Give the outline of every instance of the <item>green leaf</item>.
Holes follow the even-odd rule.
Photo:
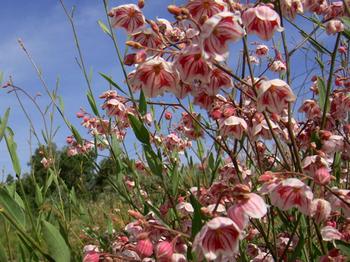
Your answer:
[[[56,262],[69,262],[71,257],[69,248],[63,237],[61,235],[58,229],[48,222],[44,220],[42,221],[43,229],[42,227],[43,232],[43,236],[46,243],[47,243],[49,256],[50,255]]]
[[[93,112],[96,116],[99,116],[99,112],[96,105],[96,102],[91,92],[88,92],[87,94],[87,98],[91,108]]]
[[[37,206],[41,206],[41,205],[43,202],[42,188],[40,188],[38,184],[35,184],[35,201],[37,205]]]
[[[2,84],[3,80],[3,72],[0,72],[0,86]]]
[[[146,145],[144,147],[144,152],[148,165],[152,172],[154,174],[160,177],[162,176],[162,172],[163,168],[162,165],[162,161],[157,154],[154,153],[151,147],[152,146]]]
[[[325,104],[326,98],[327,100],[330,98],[326,97],[326,87],[323,79],[319,77],[317,79],[318,90],[319,92],[319,104],[321,109],[323,109]],[[331,103],[328,103],[328,106],[326,110],[328,113],[329,109],[329,104]]]
[[[142,88],[140,92],[139,105],[139,110],[140,114],[144,116],[147,112],[147,104],[145,96],[143,91]]]
[[[8,127],[6,129],[8,133],[7,135],[5,130],[5,135],[4,135],[6,142],[7,146],[15,173],[19,176],[21,173],[21,169],[20,164],[17,153],[17,144],[15,143],[13,138],[14,134],[12,130]]]
[[[24,228],[25,224],[25,215],[24,211],[15,200],[4,188],[0,188],[0,207],[2,207],[6,213],[10,215],[18,224],[19,225]]]
[[[203,225],[201,211],[201,206],[197,199],[191,194],[190,199],[190,201],[194,209],[194,211],[192,221],[192,233],[191,237],[193,240],[196,235],[201,229]]]
[[[8,108],[5,113],[3,118],[0,119],[0,142],[3,139],[5,132],[8,121],[9,114],[10,112],[10,108]]]
[[[133,115],[129,114],[128,117],[132,128],[134,132],[137,139],[141,142],[145,144],[149,144],[150,142],[150,138],[148,130],[145,127],[140,120]]]
[[[343,254],[349,258],[350,256],[350,244],[340,240],[335,240],[335,241],[337,248],[341,250]]]
[[[72,125],[70,126],[71,128],[71,130],[75,139],[77,140],[78,144],[82,144],[82,142],[83,142],[81,137],[77,129]]]
[[[335,155],[333,163],[333,172],[336,178],[337,183],[341,182],[340,181],[341,169],[341,162],[342,164],[341,158],[341,154],[343,153],[339,152],[336,152]]]
[[[103,32],[110,36],[110,37],[112,36],[110,31],[106,25],[100,20],[98,20],[98,23]]]
[[[102,77],[108,81],[109,83],[120,91],[125,95],[127,95],[121,87],[116,83],[108,76],[102,73],[99,73]]]

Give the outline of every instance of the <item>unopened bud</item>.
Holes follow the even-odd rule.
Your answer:
[[[180,16],[178,15],[182,14],[182,9],[179,7],[175,5],[169,5],[168,7],[168,11],[172,14],[176,16]]]
[[[142,219],[144,218],[142,214],[137,211],[133,210],[128,210],[128,214],[133,217],[137,219]]]
[[[188,9],[186,8],[181,8],[181,14],[188,16],[190,16],[190,13]]]
[[[138,4],[137,4],[140,9],[142,9],[144,6],[145,5],[144,0],[138,0]]]
[[[136,49],[141,49],[145,48],[139,43],[134,41],[128,41],[127,40],[126,45]]]

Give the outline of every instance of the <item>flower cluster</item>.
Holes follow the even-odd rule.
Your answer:
[[[95,139],[95,143],[86,142],[80,143],[69,137],[69,154],[83,153],[94,145],[104,150],[110,146],[110,137],[123,141],[131,128],[142,145],[144,153],[136,152],[137,160],[128,162],[128,168],[122,182],[127,190],[122,197],[134,207],[128,213],[134,220],[120,232],[109,255],[139,261],[287,261],[298,258],[312,261],[319,257],[321,261],[345,261],[343,250],[331,242],[347,245],[350,239],[350,192],[349,188],[350,132],[349,118],[350,106],[350,80],[348,43],[349,35],[341,18],[347,14],[345,2],[283,0],[272,3],[243,4],[228,0],[191,0],[182,6],[169,5],[168,10],[175,18],[174,23],[160,17],[153,21],[143,16],[144,3],[122,5],[112,9],[109,13],[111,27],[125,29],[129,36],[126,44],[131,51],[123,59],[124,65],[132,68],[127,75],[126,84],[134,94],[139,93],[140,100],[135,100],[131,94],[122,96],[113,89],[103,93],[102,115],[94,116],[82,110],[77,116],[83,120],[82,124]],[[297,100],[296,85],[291,76],[293,70],[291,56],[308,41],[316,51],[329,56],[325,62],[318,55],[316,60],[321,69],[314,76],[308,75],[302,86],[310,85],[310,93],[303,101]],[[301,29],[304,39],[289,52],[284,21],[294,25],[296,17],[305,10],[323,17],[314,30],[322,30],[335,45],[333,51],[317,42],[313,32],[309,36]],[[240,62],[236,72],[227,67],[232,56]],[[86,251],[84,262],[91,253],[103,255],[102,251]],[[172,98],[165,102],[158,98],[168,93]],[[235,53],[230,51],[240,48],[242,52]],[[299,116],[293,109],[299,107]],[[256,40],[249,44],[248,37]],[[280,39],[284,48],[277,43]]]

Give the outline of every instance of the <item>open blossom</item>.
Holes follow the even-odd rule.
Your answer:
[[[197,234],[193,243],[193,251],[197,254],[202,254],[208,260],[214,260],[222,257],[223,256],[232,256],[237,253],[238,249],[239,242],[239,238],[241,233],[239,229],[235,223],[229,218],[223,217],[216,217],[208,222],[202,227],[201,231]]]
[[[327,220],[331,213],[331,206],[329,202],[323,199],[315,199],[312,201],[311,208],[311,215],[315,220],[318,224]]]
[[[148,97],[154,97],[162,94],[168,89],[174,89],[178,81],[178,75],[173,69],[172,63],[165,61],[162,57],[157,57],[148,60],[139,66],[135,72],[134,79],[133,83],[140,86],[144,93]]]
[[[116,28],[121,27],[127,30],[128,33],[132,33],[139,29],[140,28],[145,24],[145,19],[139,7],[133,4],[127,4],[125,5],[121,5],[112,9],[109,13],[110,18],[111,16],[111,21],[112,27]]]
[[[287,210],[294,207],[298,208],[301,213],[308,215],[310,214],[311,202],[313,198],[313,194],[310,188],[298,179],[294,178],[289,178],[280,182],[278,186],[274,188],[270,195],[271,197],[271,204],[283,210]]]
[[[265,45],[257,45],[255,50],[255,54],[258,56],[266,56],[268,54],[269,50],[269,48]]]
[[[149,28],[146,28],[132,35],[132,40],[141,44],[142,46],[155,49],[162,49],[164,46],[161,39],[153,30]]]
[[[247,129],[247,124],[245,120],[239,117],[234,116],[230,116],[230,117],[224,120],[220,123],[220,129],[221,135],[226,136],[232,136],[237,139],[241,139],[243,135],[243,134]]]
[[[199,81],[202,83],[209,83],[209,77],[211,69],[210,65],[205,58],[201,49],[198,45],[194,45],[189,47],[178,55],[175,65],[179,72],[181,80],[184,82],[191,84],[195,81]]]
[[[343,235],[335,228],[331,226],[325,226],[320,230],[321,232],[322,239],[325,241],[329,241],[338,240],[342,239]]]
[[[227,45],[228,41],[236,41],[242,38],[245,34],[244,29],[240,26],[238,17],[229,12],[223,12],[217,14],[210,18],[203,24],[202,29],[201,37],[203,42],[203,46],[204,50],[208,56],[213,58],[219,61],[223,61],[227,57],[228,51],[228,47]]]
[[[289,102],[295,102],[296,98],[293,92],[288,84],[282,80],[278,79],[275,79],[267,81],[262,81],[260,88],[258,90],[258,99],[257,108],[259,112],[264,112],[262,111],[268,110],[273,113],[281,114],[287,107]]]
[[[274,72],[281,73],[285,72],[287,68],[286,69],[286,65],[283,61],[279,60],[275,60],[275,62],[274,60],[270,66],[270,70]]]
[[[299,112],[301,112],[305,113],[307,118],[309,119],[313,119],[316,118],[321,117],[321,110],[317,102],[314,100],[313,100],[308,99],[304,101],[302,105],[299,109]]]
[[[214,68],[210,73],[210,81],[208,85],[208,88],[204,91],[209,95],[217,95],[219,92],[221,88],[228,87],[232,87],[233,85],[232,79],[228,74],[217,68]]]
[[[218,13],[225,11],[227,8],[226,4],[221,0],[190,0],[186,7],[189,11],[192,16],[195,20],[200,21],[202,17],[210,17]]]
[[[247,9],[242,15],[242,19],[243,23],[246,27],[247,33],[255,34],[259,36],[262,40],[267,40],[271,39],[276,31],[280,32],[284,30],[283,29],[280,24],[281,22],[278,13],[268,6],[264,5],[260,5]]]

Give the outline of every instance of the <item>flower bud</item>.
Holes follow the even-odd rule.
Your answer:
[[[160,261],[170,261],[172,256],[174,252],[173,250],[173,246],[170,242],[166,241],[161,241],[163,242],[158,243],[155,250],[157,260]]]
[[[136,49],[141,49],[145,48],[139,43],[134,41],[128,41],[127,40],[126,45]]]
[[[142,214],[137,211],[133,210],[128,210],[128,214],[136,219],[142,219],[144,218]]]
[[[179,7],[175,5],[169,5],[168,7],[168,11],[172,14],[176,16],[178,16],[182,14],[182,9]]]
[[[153,253],[153,245],[150,239],[148,238],[144,239],[138,240],[136,247],[136,251],[140,256],[144,257],[148,257],[152,255]]]
[[[327,168],[325,167],[321,167],[315,171],[314,178],[314,182],[321,185],[325,185],[329,183],[331,179],[331,176]]]
[[[143,8],[145,3],[144,4],[144,0],[138,0],[138,4],[137,4],[140,9],[142,9]]]
[[[326,221],[330,215],[331,211],[331,206],[329,202],[323,199],[315,199],[312,201],[311,208],[311,215],[315,220],[318,224],[319,223]]]
[[[172,118],[172,114],[170,112],[166,111],[165,114],[165,118],[166,120],[170,120]]]

